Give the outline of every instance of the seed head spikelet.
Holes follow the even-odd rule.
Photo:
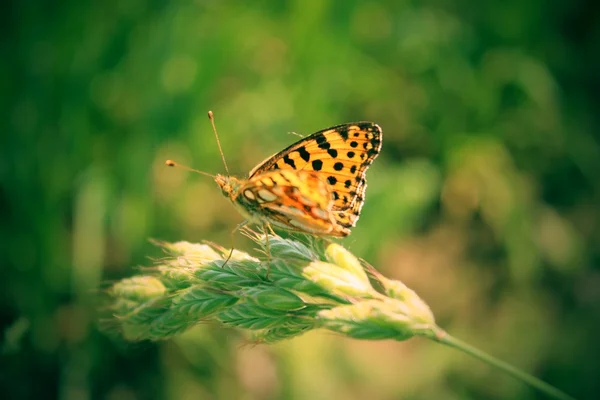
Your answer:
[[[235,250],[230,259],[224,262],[231,250],[209,243],[202,244],[154,242],[168,254],[142,274],[114,283],[106,292],[109,298],[110,323],[105,324],[127,341],[165,340],[200,323],[212,322],[247,331],[248,343],[273,343],[300,335],[314,329],[324,329],[356,339],[369,340],[390,339],[400,341],[416,336],[421,336],[460,350],[498,368],[556,399],[573,399],[564,393],[541,381],[454,338],[437,326],[431,309],[415,292],[399,281],[386,278],[365,262],[361,262],[345,248],[335,243],[327,244],[324,249],[316,242],[305,243],[297,240],[246,230],[242,231],[257,244],[260,252],[266,253],[267,237],[270,251],[269,256],[263,259]]]

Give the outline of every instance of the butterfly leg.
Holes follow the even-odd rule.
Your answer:
[[[238,231],[247,224],[249,223],[246,219],[245,221],[243,221],[234,228],[231,233],[231,248],[228,256],[225,261],[222,265],[221,268],[223,268],[231,258],[233,254],[234,249],[234,245],[235,233]]]

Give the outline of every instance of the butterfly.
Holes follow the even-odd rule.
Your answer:
[[[367,185],[365,175],[368,168],[379,154],[382,146],[382,130],[377,124],[370,122],[355,122],[330,127],[307,136],[265,160],[250,171],[248,178],[241,179],[230,175],[217,174],[213,177],[225,197],[229,198],[235,207],[245,218],[244,224],[250,222],[267,226],[271,225],[291,231],[311,234],[319,236],[346,237],[356,224],[365,200],[365,193]],[[221,148],[215,126],[213,114],[209,113],[219,148]],[[181,166],[169,159],[166,165]],[[227,167],[221,150],[221,154],[227,171]],[[207,175],[203,171],[192,170]]]

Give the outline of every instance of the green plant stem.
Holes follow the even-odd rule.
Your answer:
[[[552,398],[562,400],[575,400],[574,398],[552,386],[514,367],[509,364],[498,359],[450,335],[446,332],[438,328],[436,331],[436,335],[432,338],[438,342],[454,348],[466,353],[482,361],[499,369],[521,381],[542,392]]]

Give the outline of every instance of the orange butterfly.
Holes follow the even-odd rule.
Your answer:
[[[366,183],[365,172],[380,152],[382,143],[382,130],[377,124],[370,122],[357,122],[339,125],[320,131],[302,139],[262,162],[251,171],[248,178],[244,179],[218,174],[213,177],[225,196],[229,198],[246,220],[240,226],[249,222],[261,224],[265,227],[271,225],[293,231],[323,236],[344,237],[350,234],[358,219],[365,200]],[[209,115],[225,167],[228,172],[215,127],[213,114],[209,111]],[[180,166],[175,162],[168,160],[167,166]],[[206,175],[213,176],[200,171],[192,170]]]

